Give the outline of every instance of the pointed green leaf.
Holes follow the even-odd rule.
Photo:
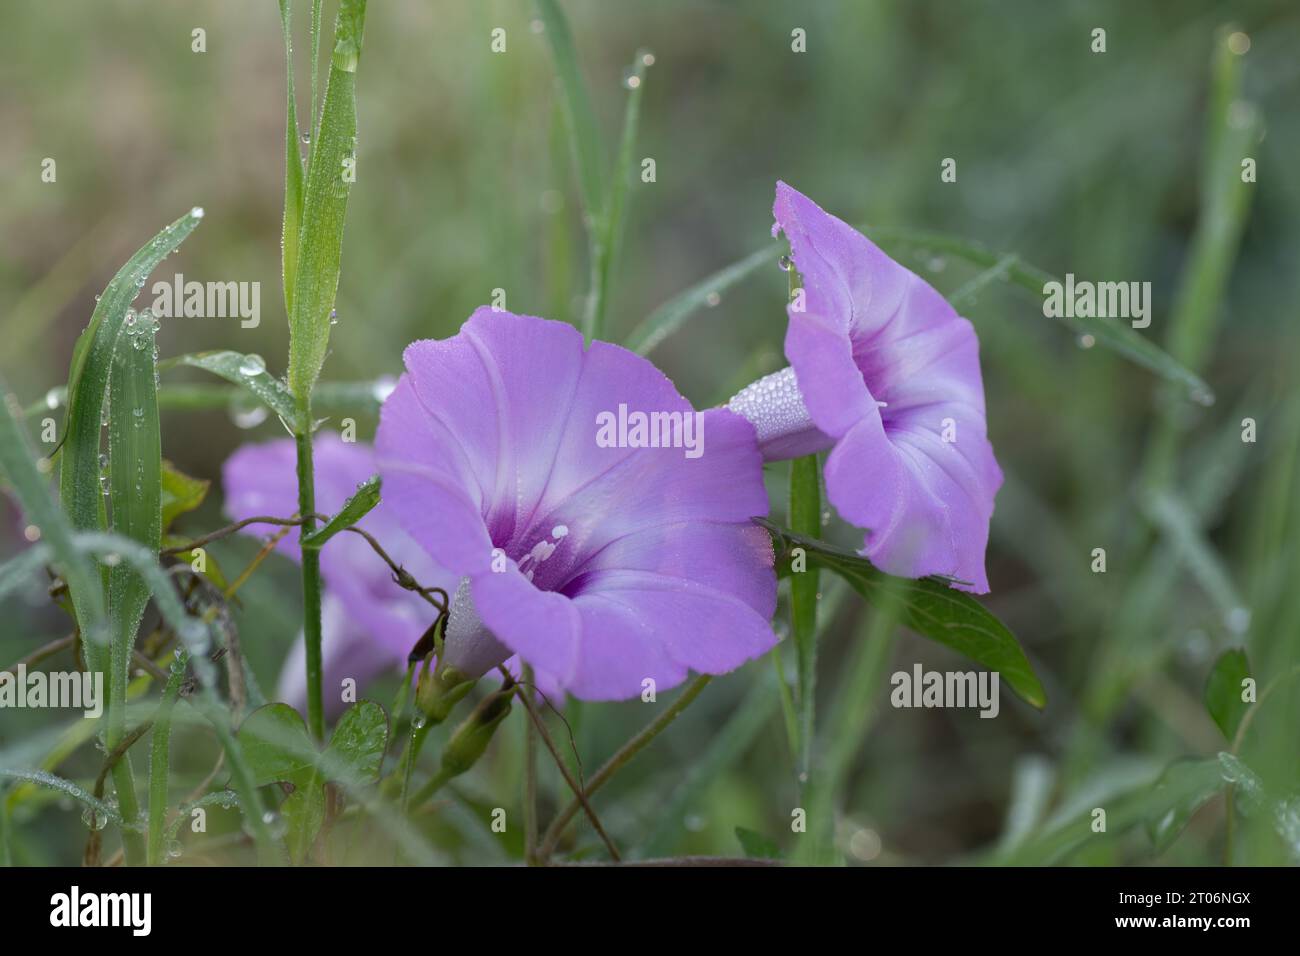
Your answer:
[[[313,142],[305,186],[299,255],[290,315],[289,389],[304,408],[325,360],[341,265],[342,242],[348,197],[356,174],[357,122],[355,85],[363,34],[366,0],[342,0],[336,20],[335,41],[317,136]],[[311,426],[309,422],[297,422],[299,433]]]
[[[224,350],[178,355],[159,364],[164,369],[179,365],[200,368],[244,388],[280,417],[291,430],[297,429],[298,412],[293,397],[285,383],[266,371],[264,362],[259,356]]]
[[[355,493],[348,499],[344,505],[326,524],[301,540],[302,548],[319,549],[331,538],[340,532],[354,525],[380,502],[380,476],[375,475],[358,485]]]
[[[999,674],[1023,700],[1040,709],[1046,705],[1045,692],[1012,632],[997,618],[970,595],[936,578],[906,579],[885,574],[861,556],[821,541],[803,537],[762,518],[753,520],[773,533],[779,573],[788,574],[792,548],[803,548],[809,561],[842,577],[869,602],[879,607],[897,608],[900,623],[922,635],[942,643]]]
[[[77,342],[69,376],[68,405],[61,456],[60,499],[72,527],[79,530],[96,530],[104,528],[104,510],[99,461],[103,406],[107,394],[113,352],[131,304],[156,266],[196,228],[204,213],[198,206],[164,229],[129,259],[103,291],[89,324]],[[91,601],[80,582],[68,582],[79,618],[91,612]]]
[[[776,843],[761,833],[741,826],[736,826],[734,832],[746,857],[752,859],[779,860],[783,858],[782,851]]]
[[[1243,699],[1245,682],[1251,677],[1247,655],[1242,648],[1226,650],[1215,662],[1208,677],[1203,699],[1207,710],[1227,740],[1233,740],[1243,717],[1251,705]]]
[[[298,142],[299,132],[296,112],[290,7],[290,0],[279,0],[285,49],[287,81],[286,131],[286,173],[285,198],[282,225],[282,275],[286,314],[292,314],[292,299],[297,270],[304,190],[304,176]],[[316,64],[314,58],[312,62],[313,92],[315,84]],[[314,117],[309,117],[308,129],[314,121]]]

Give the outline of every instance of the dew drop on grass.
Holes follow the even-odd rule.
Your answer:
[[[712,308],[720,304],[721,300],[721,295],[716,291],[710,291],[704,300],[707,307]]]
[[[108,818],[107,814],[101,814],[91,807],[85,807],[82,812],[81,817],[82,821],[89,829],[97,831],[104,829],[108,822]]]
[[[337,309],[332,309],[329,318],[331,326],[338,324],[338,316]]]
[[[251,429],[265,421],[268,416],[268,411],[266,407],[247,397],[239,397],[230,405],[230,416],[232,421],[239,429]]]
[[[203,207],[195,206],[190,210],[190,216],[195,219],[202,219],[205,214]]]
[[[777,262],[782,271],[789,271],[792,266],[792,258],[788,255],[782,255]]]
[[[255,353],[251,353],[244,356],[239,367],[240,374],[249,377],[254,377],[265,372],[265,361],[261,356]]]

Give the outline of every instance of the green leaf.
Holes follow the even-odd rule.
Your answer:
[[[363,34],[366,0],[342,0],[336,20],[334,49],[324,97],[318,133],[313,142],[306,179],[300,245],[290,315],[289,389],[304,409],[325,360],[331,324],[330,315],[336,297],[341,267],[342,242],[348,197],[355,172],[357,125],[355,85]],[[297,422],[299,433],[311,426],[308,421]]]
[[[129,259],[103,291],[89,324],[75,345],[68,386],[68,405],[61,456],[60,499],[72,527],[79,530],[95,530],[104,528],[104,510],[99,461],[103,406],[108,389],[112,357],[129,308],[155,267],[195,229],[204,213],[197,207],[164,229]],[[79,619],[93,613],[94,599],[87,594],[84,582],[68,581]],[[92,660],[93,669],[102,669]],[[92,658],[98,657],[92,646]]]
[[[777,844],[761,833],[741,826],[736,826],[734,832],[746,857],[752,859],[779,860],[783,858],[782,852]]]
[[[151,316],[127,314],[112,354],[110,383],[109,460],[110,531],[136,542],[156,560],[161,540],[161,440],[157,402],[154,345],[157,322]],[[151,591],[141,575],[128,563],[118,561],[108,569],[109,612],[112,630],[108,695],[107,747],[116,748],[125,734],[125,708],[131,656]],[[113,775],[124,818],[132,820],[139,814],[129,755],[114,764]],[[123,836],[127,864],[144,862],[146,852],[142,835],[124,831]]]
[[[707,306],[711,301],[764,266],[776,263],[783,250],[780,246],[774,244],[757,251],[711,275],[658,307],[635,328],[627,338],[627,348],[641,355],[647,355],[681,326],[691,315]]]
[[[134,541],[156,556],[161,540],[161,442],[156,393],[153,351],[156,322],[144,316],[134,320],[129,315],[113,351],[110,382],[109,463],[110,531]],[[109,570],[109,611],[115,627],[115,669],[120,668],[124,683],[131,646],[150,593],[147,587],[131,566],[120,562]]]
[[[267,372],[260,356],[224,350],[178,355],[159,364],[163,370],[178,365],[200,368],[244,388],[279,416],[291,432],[298,428],[299,415],[293,396],[284,382]]]
[[[950,588],[944,581],[935,578],[909,579],[887,575],[859,555],[792,532],[764,519],[754,518],[755,522],[773,533],[779,572],[788,574],[791,550],[803,547],[809,561],[844,578],[861,595],[876,607],[897,608],[899,622],[920,634],[942,643],[999,674],[1023,700],[1040,709],[1046,705],[1046,693],[1013,634],[1002,622],[967,593]]]
[[[325,812],[325,794],[318,778],[314,778],[309,784],[296,790],[286,798],[278,810],[286,822],[286,841],[291,860],[296,864],[301,863],[306,859],[324,822]]]
[[[271,703],[253,711],[239,728],[238,737],[256,787],[277,782],[288,782],[297,787],[306,787],[315,777],[318,754],[302,717],[295,709],[284,703]]]
[[[380,502],[380,476],[375,475],[358,485],[355,493],[348,499],[344,505],[326,524],[302,539],[301,546],[307,549],[319,549],[331,538],[340,532],[354,525]]]
[[[4,381],[0,378],[0,467],[12,486],[29,524],[39,530],[43,550],[31,549],[6,565],[23,578],[46,560],[55,560],[73,596],[82,632],[88,639],[88,649],[108,640],[107,610],[100,578],[93,563],[75,543],[73,530],[65,514],[56,505],[47,481],[37,469],[37,457],[28,435],[21,425],[20,407],[16,396],[9,392]],[[0,591],[7,576],[0,572]],[[20,577],[13,576],[8,581],[16,583]],[[98,493],[98,474],[93,478]]]
[[[294,790],[279,807],[287,825],[286,839],[292,860],[299,863],[307,856],[325,819],[324,781],[337,781],[349,794],[377,780],[387,746],[388,718],[381,705],[363,700],[343,714],[323,755],[318,751],[299,712],[283,703],[269,704],[251,713],[239,730],[239,740],[257,786],[276,783],[292,783]]]
[[[603,150],[598,127],[585,82],[582,77],[572,36],[567,20],[556,0],[537,0],[537,6],[555,65],[565,125],[568,132],[589,231],[595,233],[604,213],[602,202],[604,191],[602,183]]]
[[[378,778],[387,746],[389,727],[388,717],[383,707],[372,701],[362,700],[346,711],[338,721],[322,761],[322,768],[327,778],[343,783],[349,790],[372,783]]]
[[[1233,740],[1243,717],[1251,705],[1243,700],[1243,683],[1251,676],[1246,652],[1239,648],[1225,651],[1215,662],[1208,677],[1203,697],[1206,709],[1228,741]]]
[[[296,112],[290,7],[290,0],[279,0],[280,12],[285,49],[287,82],[286,131],[286,167],[285,196],[282,226],[282,275],[286,314],[292,314],[292,301],[298,261],[304,190],[304,176],[298,142],[299,132]],[[312,67],[313,91],[313,111],[316,65],[313,53]],[[317,27],[317,18],[313,16],[313,28]],[[309,117],[308,129],[314,121],[314,117]]]
[[[161,512],[162,528],[165,533],[177,517],[197,509],[205,499],[211,484],[209,480],[191,477],[178,470],[165,459],[162,463],[161,484]]]
[[[627,188],[636,162],[634,152],[646,71],[650,57],[646,51],[638,50],[625,85],[629,88],[619,152],[604,206],[604,214],[598,229],[591,231],[596,240],[592,245],[591,286],[587,300],[584,327],[588,339],[603,337],[613,272],[621,244]]]

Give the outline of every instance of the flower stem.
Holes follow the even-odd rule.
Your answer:
[[[816,643],[818,572],[814,565],[791,575],[791,632],[796,652],[798,733],[799,746],[797,772],[801,793],[809,782],[814,735]],[[789,520],[792,530],[810,538],[819,538],[821,533],[820,475],[817,456],[811,455],[791,461]]]
[[[324,725],[322,687],[322,647],[320,551],[303,547],[301,557],[303,592],[308,726],[316,740],[324,739]],[[300,400],[300,420],[302,432],[296,436],[299,510],[302,520],[300,539],[307,536],[315,527],[314,476],[309,399]]]
[[[620,748],[596,773],[587,784],[580,798],[576,797],[550,824],[543,838],[538,858],[544,863],[554,851],[565,828],[582,806],[583,802],[608,781],[615,772],[627,763],[643,749],[695,700],[712,679],[712,675],[702,674],[689,684],[683,692],[658,716]]]
[[[525,722],[524,791],[525,860],[528,865],[536,865],[538,832],[537,780],[538,737],[536,728],[530,720]],[[523,685],[521,696],[532,693],[534,685],[534,675],[530,665],[524,664],[523,669]]]

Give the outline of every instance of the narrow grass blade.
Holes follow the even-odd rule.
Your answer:
[[[589,231],[595,230],[603,217],[603,150],[598,127],[585,82],[582,77],[572,36],[567,20],[556,0],[537,0],[537,7],[555,64],[564,118],[568,132]]]
[[[885,248],[918,248],[959,258],[987,272],[954,294],[955,305],[961,305],[993,279],[1002,279],[1029,292],[1041,301],[1045,284],[1059,281],[1050,273],[1021,260],[1018,256],[997,253],[977,242],[943,234],[908,229],[860,227],[862,231]],[[775,245],[759,250],[721,270],[657,308],[628,336],[627,347],[641,355],[648,354],[712,299],[781,255],[782,247]],[[1058,319],[1075,333],[1091,335],[1097,343],[1179,386],[1191,397],[1204,402],[1212,400],[1213,393],[1203,379],[1128,325],[1107,319],[1062,317]]]
[[[185,664],[188,658],[177,658],[164,688],[154,719],[151,738],[149,792],[147,861],[150,866],[161,865],[166,857],[164,830],[168,801],[170,762],[171,717],[185,678]]]
[[[96,798],[73,782],[48,772],[31,770],[0,768],[0,777],[28,782],[56,791],[81,803],[99,818],[119,825],[123,822],[121,816],[111,806]]]
[[[1008,261],[1005,255],[993,251],[979,243],[955,236],[908,229],[863,227],[864,233],[886,248],[902,247],[922,249],[955,257],[982,268],[998,270],[1009,282],[1030,292],[1041,304],[1045,285],[1059,280],[1049,272],[1018,259]],[[1063,317],[1053,317],[1077,335],[1091,335],[1097,344],[1107,348],[1179,386],[1191,397],[1203,402],[1212,400],[1212,391],[1200,377],[1129,325],[1115,319]]]
[[[297,272],[291,299],[289,387],[302,409],[306,407],[327,353],[331,317],[340,275],[343,232],[348,198],[356,174],[357,122],[355,86],[363,35],[366,0],[342,0],[336,21],[335,41],[317,135],[313,143],[306,180]],[[298,421],[299,434],[310,423]]]
[[[1243,233],[1255,184],[1243,181],[1241,163],[1259,140],[1261,125],[1255,105],[1241,99],[1243,58],[1229,49],[1229,30],[1219,34],[1213,56],[1206,143],[1203,150],[1199,216],[1188,259],[1183,267],[1171,314],[1166,344],[1173,359],[1197,371],[1204,366],[1220,324],[1224,296]],[[1168,407],[1161,407],[1159,421],[1149,442],[1143,469],[1143,481],[1149,486],[1167,486],[1173,482],[1181,429]]]
[[[131,304],[155,267],[193,231],[204,213],[196,207],[162,231],[128,260],[105,289],[88,325],[75,347],[68,387],[68,406],[63,439],[60,478],[61,504],[73,528],[84,531],[103,528],[104,512],[99,460],[102,417],[114,349]],[[68,581],[79,619],[93,615],[94,599],[87,594],[85,582]]]
[[[377,474],[359,485],[355,493],[347,500],[342,508],[323,526],[309,535],[304,536],[301,541],[302,548],[319,550],[328,540],[340,532],[354,525],[378,504],[380,499],[380,478]]]
[[[127,315],[112,355],[110,383],[109,461],[110,531],[134,541],[156,558],[161,543],[161,440],[156,394],[154,340],[157,324],[153,317]],[[149,598],[149,589],[131,565],[118,562],[108,569],[109,611],[112,629],[108,686],[109,709],[106,742],[110,752],[121,743],[125,729],[125,705],[130,661],[139,625]],[[122,816],[129,821],[138,820],[139,810],[129,754],[124,754],[112,768]],[[143,836],[131,827],[122,831],[126,863],[135,866],[146,861]]]
[[[592,247],[591,286],[587,300],[584,329],[589,339],[603,337],[613,272],[621,244],[627,190],[635,162],[633,153],[639,122],[640,106],[646,71],[653,58],[647,51],[639,50],[625,82],[629,91],[625,111],[620,147],[597,235],[598,239]]]
[[[280,417],[295,434],[303,424],[299,420],[299,411],[293,396],[284,382],[267,372],[260,356],[230,351],[213,351],[176,356],[161,363],[160,368],[165,369],[179,365],[203,369],[245,389]]]
[[[285,47],[287,81],[285,198],[282,225],[282,274],[286,313],[292,316],[292,302],[298,262],[304,187],[304,176],[299,143],[299,131],[296,110],[290,0],[279,0],[280,13]],[[312,68],[312,115],[307,122],[309,131],[314,121],[316,74],[316,64],[313,52]],[[313,31],[318,27],[319,4],[317,0],[313,13]],[[317,45],[313,34],[313,51]]]
[[[45,479],[37,468],[37,456],[21,423],[17,399],[0,379],[0,466],[13,489],[29,523],[45,548],[41,560],[55,560],[73,596],[82,631],[89,647],[108,640],[106,605],[100,579],[93,563],[75,544],[73,531],[66,517],[56,504]],[[94,475],[94,485],[98,493],[98,476]],[[22,554],[10,564],[24,559]]]
[[[782,253],[782,248],[774,244],[757,251],[713,274],[657,308],[639,324],[627,338],[627,348],[641,355],[647,355],[684,324],[691,315],[707,306],[713,299],[751,275],[763,266],[776,263]]]
[[[760,669],[752,686],[715,735],[711,735],[709,746],[700,757],[691,761],[684,777],[655,815],[657,823],[645,845],[636,855],[640,859],[661,857],[673,853],[690,811],[703,798],[711,784],[725,771],[744,755],[770,721],[778,708],[777,675],[768,669]]]

